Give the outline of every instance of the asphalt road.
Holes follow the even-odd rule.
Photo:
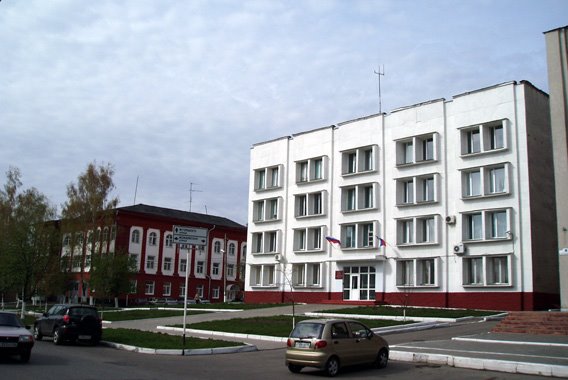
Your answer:
[[[48,339],[36,343],[29,364],[21,364],[15,359],[0,359],[0,378],[26,380],[38,379],[109,380],[147,380],[228,379],[242,380],[265,379],[301,379],[326,378],[321,372],[309,369],[304,369],[300,375],[291,374],[284,365],[284,348],[245,353],[196,356],[186,356],[152,355],[128,352],[101,346],[94,347],[81,345],[56,346]],[[382,378],[411,380],[458,379],[462,380],[477,379],[495,380],[504,379],[543,379],[542,377],[462,369],[445,366],[435,366],[412,363],[391,361],[387,368],[378,370],[370,367],[349,368],[340,373],[339,378],[354,379],[373,379]]]

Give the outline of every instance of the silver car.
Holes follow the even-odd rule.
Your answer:
[[[34,344],[34,340],[32,335],[29,330],[26,329],[16,314],[5,312],[0,312],[0,355],[19,355],[21,361],[25,363],[30,360],[32,348]]]
[[[377,368],[387,367],[389,354],[389,347],[387,341],[375,333],[363,324],[357,321],[345,319],[315,319],[299,322],[291,333],[287,341],[287,346],[285,362],[291,372],[298,373],[305,367],[314,367],[325,371],[328,376],[335,376],[339,371],[340,367],[366,363],[374,363]]]

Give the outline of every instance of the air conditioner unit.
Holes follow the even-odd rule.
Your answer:
[[[448,224],[455,224],[456,222],[456,217],[452,215],[445,217],[445,222]]]
[[[274,257],[277,262],[283,261],[282,260],[282,255],[280,254],[275,254]]]
[[[453,250],[454,254],[459,255],[463,255],[465,252],[465,247],[463,243],[459,243],[459,244],[454,245]]]

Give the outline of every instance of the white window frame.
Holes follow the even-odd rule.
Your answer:
[[[257,169],[254,170],[254,191],[260,191],[276,189],[282,187],[282,177],[283,165],[275,165],[271,166]]]
[[[293,248],[294,252],[298,253],[307,252],[323,252],[323,246],[324,226],[313,226],[315,227],[297,228],[293,230]]]
[[[146,281],[145,284],[145,289],[144,294],[147,295],[154,295],[155,291],[155,282],[153,281]]]
[[[438,153],[439,138],[437,132],[432,132],[430,133],[406,137],[396,141],[396,166],[409,166],[423,164],[438,161]]]
[[[295,180],[296,184],[301,185],[321,181],[325,181],[327,178],[328,163],[327,156],[318,156],[310,158],[301,160],[295,162]]]
[[[513,285],[512,278],[512,254],[492,254],[489,255],[462,257],[462,284],[464,288],[483,287],[510,287]],[[476,265],[472,266],[473,261]],[[475,276],[476,280],[471,279]],[[498,269],[498,273],[494,272]]]
[[[506,150],[508,149],[508,137],[509,121],[506,119],[500,119],[460,128],[461,148],[461,157],[485,154]],[[471,140],[473,133],[476,133],[477,137],[474,148]],[[500,130],[500,140],[496,140],[495,130]]]
[[[326,215],[327,211],[327,191],[323,190],[314,192],[299,194],[294,195],[294,202],[295,218],[303,218],[316,217]]]
[[[377,240],[375,237],[379,230],[379,222],[375,220],[369,220],[365,221],[361,221],[354,223],[346,223],[340,225],[341,233],[341,248],[345,250],[358,250],[373,249],[377,248]],[[369,231],[369,226],[372,226],[370,233]]]
[[[430,214],[428,215],[423,215],[396,219],[397,229],[397,246],[403,247],[408,246],[436,245],[440,244],[441,228],[441,219],[439,215],[435,214]],[[426,232],[428,239],[424,237]]]
[[[440,275],[439,270],[439,257],[427,257],[425,258],[412,258],[396,260],[396,286],[399,288],[433,288],[439,286],[438,279]]]
[[[513,212],[511,208],[496,208],[492,209],[476,210],[462,213],[462,223],[463,227],[462,232],[462,238],[464,242],[483,242],[509,240],[512,240]],[[505,225],[499,227],[500,235],[495,235],[493,229],[493,217],[498,214],[501,215],[505,213]],[[479,225],[480,233],[474,236],[471,233],[471,224],[473,215],[477,216],[476,220]]]
[[[374,182],[370,182],[368,183],[363,183],[349,186],[341,187],[341,211],[344,213],[348,213],[360,211],[374,210],[378,209],[379,199],[378,189],[379,189],[378,183]]]
[[[376,172],[379,166],[378,149],[378,145],[368,145],[344,151],[341,152],[342,162],[342,176],[349,176],[373,172]]]

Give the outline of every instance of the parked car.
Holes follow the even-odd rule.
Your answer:
[[[93,306],[66,304],[56,304],[50,308],[48,312],[43,314],[34,324],[33,332],[36,340],[40,340],[45,336],[53,337],[53,342],[57,345],[61,344],[66,341],[74,342],[77,341],[87,341],[96,346],[100,342],[102,335],[102,321],[99,316],[97,308]]]
[[[34,344],[34,340],[32,334],[23,324],[16,314],[7,312],[0,312],[0,353],[2,356],[7,355],[19,355],[21,361],[25,363],[30,360],[32,348]]]
[[[366,326],[358,321],[343,319],[315,319],[302,321],[296,324],[287,341],[287,347],[285,357],[285,363],[291,372],[298,373],[305,367],[314,367],[325,371],[327,375],[333,377],[338,373],[341,367],[346,366],[367,363],[373,363],[379,369],[387,366],[389,354],[389,346],[386,340],[375,333]]]

